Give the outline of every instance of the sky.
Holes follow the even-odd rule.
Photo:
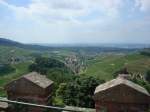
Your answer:
[[[14,40],[25,43],[41,43],[60,44],[64,44],[68,43],[71,44],[80,43],[78,44],[85,43],[91,44],[102,43],[150,43],[150,0],[0,0],[0,37]]]

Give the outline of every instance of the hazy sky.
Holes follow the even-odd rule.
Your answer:
[[[5,37],[22,42],[29,43],[150,43],[150,0],[0,0],[0,37]]]

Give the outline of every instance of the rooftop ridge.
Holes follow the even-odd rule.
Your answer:
[[[107,82],[96,87],[94,94],[98,93],[99,92],[104,91],[108,89],[116,86],[121,84],[125,84],[125,85],[134,89],[137,91],[142,93],[148,96],[150,96],[150,95],[147,90],[139,85],[132,82],[126,79],[119,77],[117,77],[117,78]]]

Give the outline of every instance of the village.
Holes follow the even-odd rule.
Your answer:
[[[100,85],[95,88],[95,90],[93,98],[95,102],[95,109],[91,109],[90,111],[94,112],[148,112],[148,111],[150,107],[150,95],[147,90],[137,84],[134,83],[128,80],[128,78],[129,74],[119,74],[118,77],[112,80]],[[23,75],[23,76],[9,83],[4,87],[6,92],[7,92],[7,99],[11,101],[15,101],[40,105],[51,106],[51,94],[53,90],[53,81],[40,74],[36,72],[31,72],[31,73]],[[11,103],[6,101],[2,102],[1,100],[0,105],[0,111],[3,112],[20,112],[18,107],[17,104],[15,104]],[[26,105],[28,106],[22,106],[22,108],[24,108],[25,112],[45,112],[45,108],[30,106]],[[73,108],[75,109],[71,111],[80,111],[76,108]],[[47,112],[50,112],[50,110],[47,110]],[[84,110],[79,110],[84,112]]]

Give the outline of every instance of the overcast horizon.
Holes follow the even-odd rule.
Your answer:
[[[95,43],[97,42],[93,43],[88,42],[90,43],[49,43],[43,42],[45,43],[35,42],[28,42],[20,41],[13,39],[5,37],[3,36],[5,35],[0,35],[0,39],[6,39],[12,41],[18,42],[23,44],[27,44],[40,45],[84,45],[82,46],[87,45],[150,45],[150,43],[131,43],[127,42],[129,43],[125,42],[127,43],[123,42],[116,43],[114,42],[115,43],[110,42],[112,43]]]
[[[60,0],[0,0],[0,15],[1,19],[0,24],[0,37],[6,38],[20,42],[27,43],[31,43],[60,44],[103,44],[107,43],[118,44],[124,43],[125,44],[150,44],[150,0]]]

